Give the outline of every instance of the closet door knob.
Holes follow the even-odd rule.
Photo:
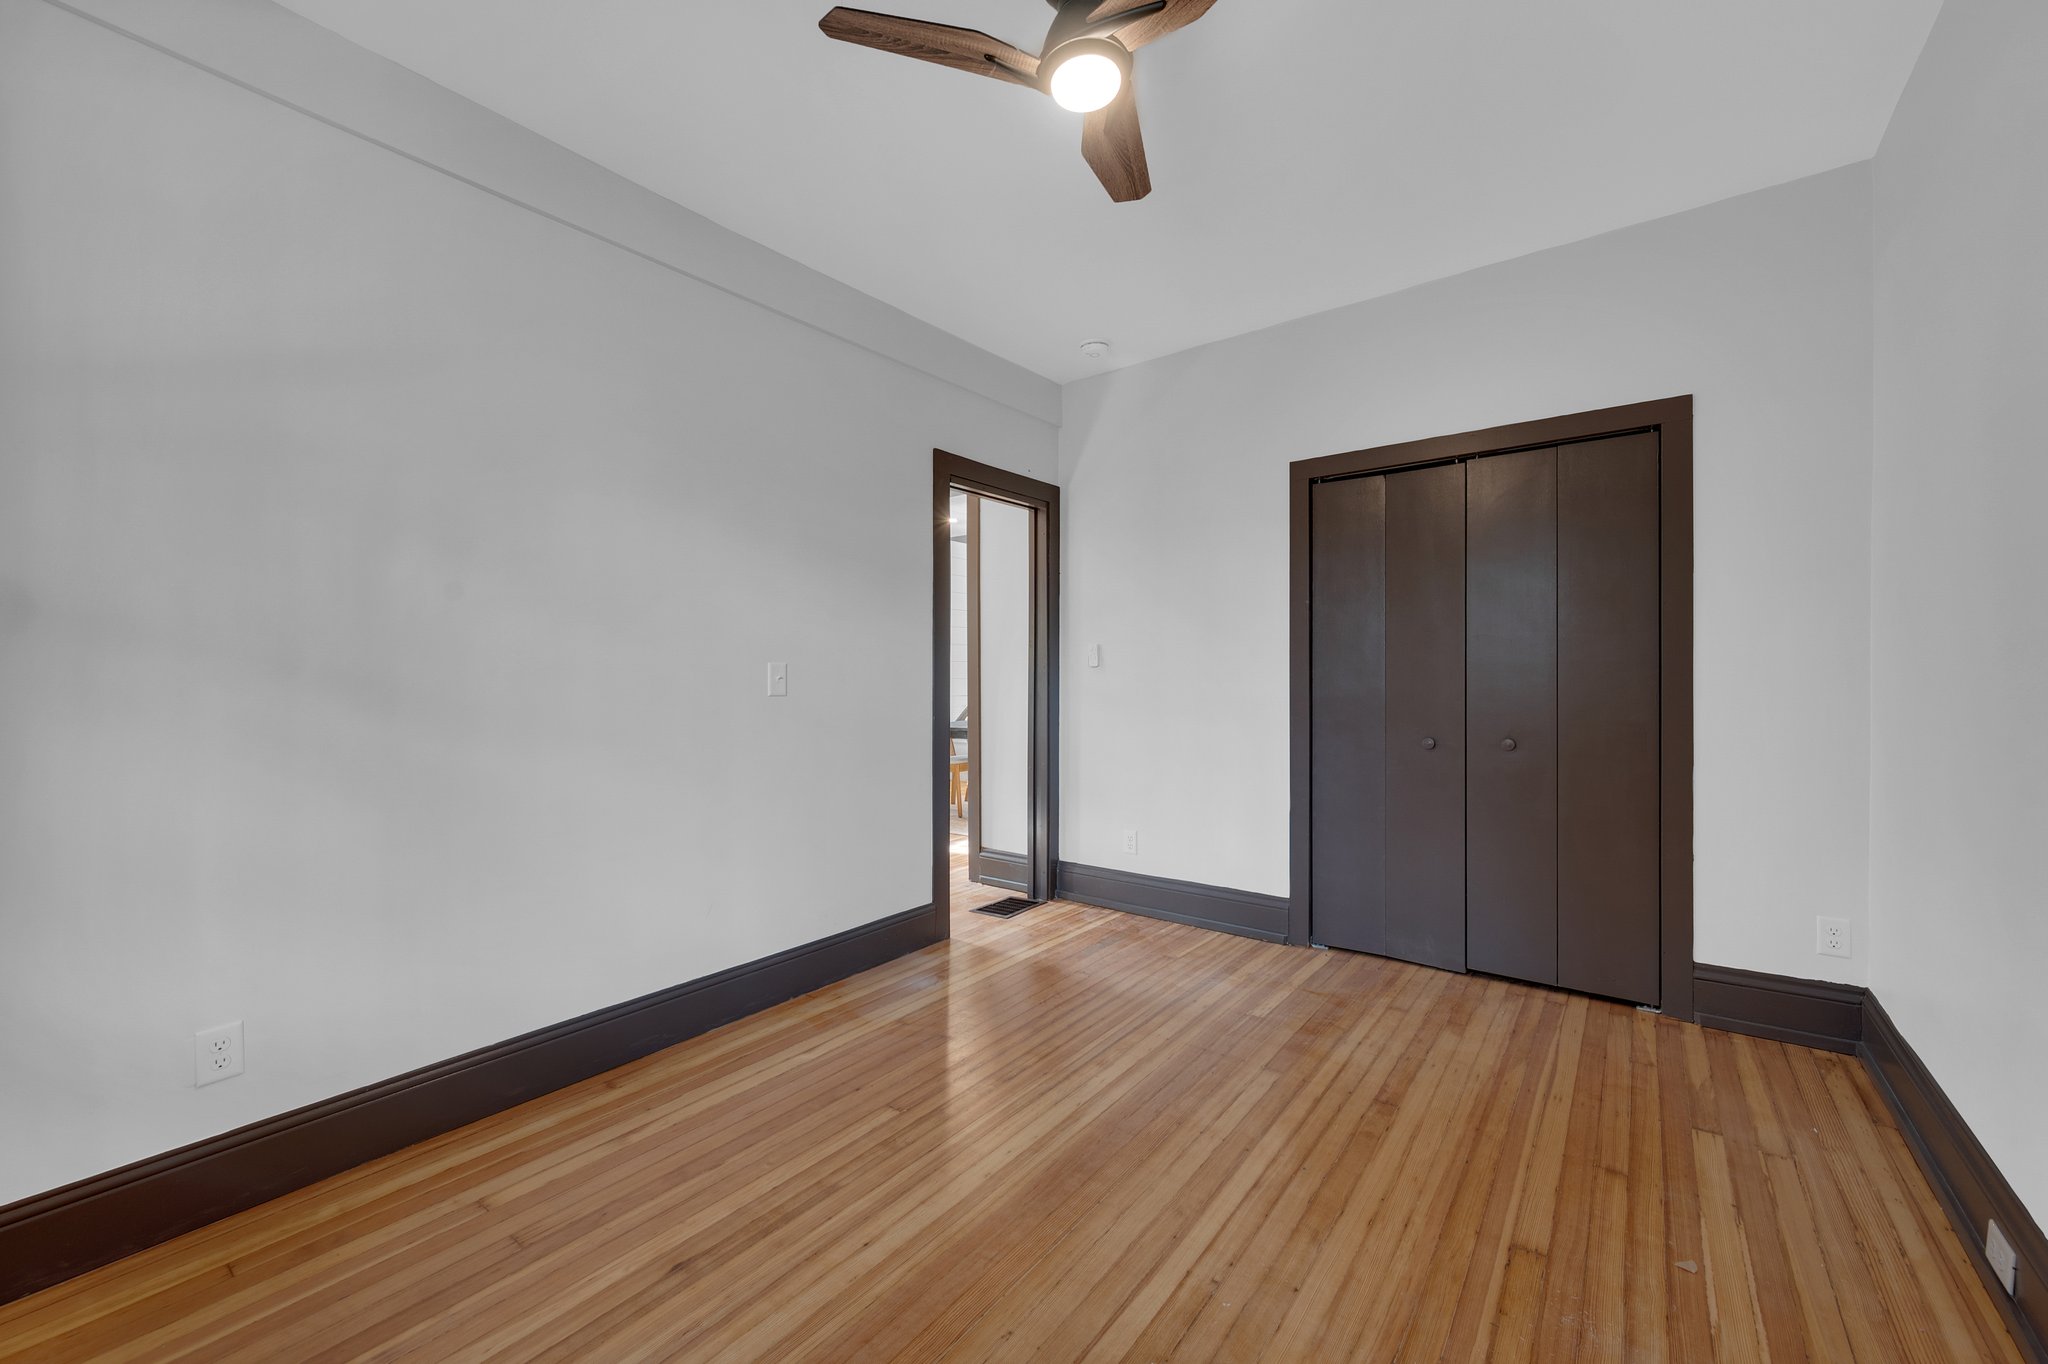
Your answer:
[[[1422,747],[1426,750],[1433,750],[1437,745],[1437,740],[1433,737],[1424,737],[1422,740]]]
[[[1517,746],[1516,741],[1511,737],[1502,739],[1500,747],[1504,751],[1514,751]]]

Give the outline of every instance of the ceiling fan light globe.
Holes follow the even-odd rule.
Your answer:
[[[1090,113],[1102,109],[1115,100],[1123,88],[1124,74],[1119,64],[1101,52],[1087,51],[1069,56],[1058,65],[1050,77],[1049,89],[1053,99],[1063,108],[1076,113]]]

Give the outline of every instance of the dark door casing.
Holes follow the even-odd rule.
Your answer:
[[[1650,430],[1308,482],[1310,862],[1314,941],[1457,970],[1469,969],[1656,1005],[1668,975],[1663,928],[1665,653],[1660,434]]]
[[[1391,444],[1290,463],[1290,890],[1287,940],[1431,957],[1430,944],[1399,941],[1403,911],[1430,900],[1432,883],[1409,880],[1418,868],[1483,873],[1467,890],[1477,909],[1466,927],[1467,966],[1483,970],[1502,945],[1486,936],[1485,909],[1549,901],[1549,922],[1516,941],[1536,959],[1520,971],[1575,989],[1653,1004],[1670,1017],[1693,1018],[1693,399],[1683,396]],[[1424,860],[1439,825],[1416,755],[1442,752],[1421,747],[1409,730],[1442,722],[1410,713],[1402,678],[1428,671],[1405,655],[1416,643],[1402,628],[1401,479],[1458,465],[1469,489],[1464,620],[1440,601],[1428,621],[1482,640],[1454,702],[1495,708],[1470,720],[1491,747],[1459,754],[1474,822],[1455,828],[1456,856]],[[1494,596],[1517,582],[1488,546],[1513,530],[1509,483],[1540,481],[1549,459],[1551,587],[1546,604],[1539,573],[1519,575],[1534,628],[1515,626]],[[1353,655],[1372,664],[1381,689],[1333,677],[1327,642],[1334,574],[1345,555],[1376,566],[1383,598],[1376,640],[1355,616],[1342,619]],[[1377,527],[1382,545],[1337,550],[1319,543],[1338,518],[1358,509],[1334,489],[1380,487],[1379,521],[1352,515],[1353,524]],[[1548,734],[1544,735],[1543,665],[1518,670],[1504,655],[1483,653],[1520,627],[1539,649],[1546,615],[1550,631]],[[1551,776],[1519,802],[1472,789],[1484,776],[1516,781],[1532,767],[1506,764],[1533,744]],[[1546,802],[1552,833],[1548,890],[1499,873],[1517,859],[1541,867]],[[1377,728],[1324,713],[1345,686],[1353,702],[1383,707]],[[1350,754],[1326,751],[1324,739],[1346,725],[1358,737]],[[1467,857],[1465,838],[1491,831],[1509,841]],[[1372,821],[1330,817],[1330,800],[1375,813]],[[1367,782],[1365,799],[1342,788],[1345,765]],[[1358,772],[1377,732],[1379,772]],[[1542,490],[1524,486],[1524,510],[1542,511]],[[1545,528],[1525,523],[1518,533],[1540,546]],[[1532,698],[1503,685],[1514,676],[1537,689]],[[1363,610],[1375,599],[1371,590],[1353,595]]]
[[[955,491],[1013,502],[1031,509],[1031,685],[1029,898],[1044,899],[1052,893],[1058,859],[1059,573],[1061,533],[1060,492],[1057,486],[934,449],[932,478],[933,594],[932,729],[931,733],[932,919],[938,941],[950,937],[950,805],[948,794],[952,715],[950,702],[951,560],[950,499]]]

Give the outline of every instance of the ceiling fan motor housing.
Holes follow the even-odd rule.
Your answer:
[[[1164,9],[1165,5],[1158,0],[1129,0],[1125,4],[1105,5],[1102,0],[1048,0],[1057,11],[1042,48],[1042,57],[1049,62],[1060,49],[1077,40],[1085,38],[1106,38],[1137,15]]]

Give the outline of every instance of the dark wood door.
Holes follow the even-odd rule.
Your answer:
[[[1659,475],[1657,435],[1643,433],[1559,447],[1558,457],[1558,817],[1557,984],[1576,990],[1653,1005],[1660,998],[1659,829]]]
[[[1453,464],[1386,475],[1386,814],[1385,855],[1386,955],[1462,972],[1466,964],[1465,867],[1465,465]]]
[[[1659,999],[1659,482],[1657,436],[1646,433],[1315,484],[1312,488],[1312,937],[1319,942],[1454,969],[1470,969],[1652,1004]]]
[[[1557,983],[1558,790],[1557,785],[1557,451],[1545,449],[1475,459],[1468,465],[1467,660],[1467,961],[1471,969],[1542,983]]]
[[[1386,950],[1385,859],[1386,791],[1386,477],[1368,477],[1317,484],[1312,495],[1313,709],[1313,936],[1320,943],[1379,954]]]
[[[1462,971],[1464,964],[1463,826],[1464,550],[1464,469],[1449,465],[1317,485],[1313,495],[1314,723],[1314,940]]]

